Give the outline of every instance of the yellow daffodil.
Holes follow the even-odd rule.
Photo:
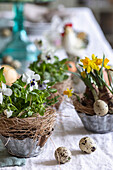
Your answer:
[[[95,60],[97,58],[93,53],[92,56],[92,60]]]
[[[97,66],[95,63],[96,60],[93,58],[93,60],[91,60],[87,57],[85,57],[85,59],[80,60],[83,64],[83,68],[87,70],[87,73],[89,73],[93,70],[91,69],[99,70],[98,64]]]
[[[86,78],[86,72],[84,70],[82,73],[81,71],[81,76],[84,78]]]
[[[72,95],[72,89],[67,88],[67,90],[63,92],[63,94],[68,96],[69,97],[73,96]]]
[[[102,65],[102,61],[104,61],[102,59],[98,59],[93,53],[92,55],[92,60],[98,67],[98,65]]]
[[[90,73],[92,69],[91,66],[91,61],[88,57],[84,57],[86,58],[84,59],[79,60],[83,63],[83,68],[88,70],[86,71],[89,73]]]
[[[99,71],[100,69],[99,65],[103,64],[102,63],[102,59],[98,59],[93,53],[92,55],[92,59],[91,61],[88,57],[84,57],[86,58],[84,59],[79,60],[83,63],[83,68],[87,70],[87,73],[89,73],[93,70],[95,70]]]
[[[82,59],[80,60],[83,64],[84,65],[89,65],[89,64],[91,60],[87,57],[84,58],[86,59]]]
[[[109,69],[110,69],[110,66],[107,65],[109,61],[107,58],[105,58],[104,63],[104,68]]]
[[[96,65],[102,65],[102,63],[103,59],[97,59],[96,61]]]

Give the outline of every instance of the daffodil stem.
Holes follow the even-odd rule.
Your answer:
[[[98,100],[98,96],[95,90],[96,89],[93,89],[91,90],[95,101]]]

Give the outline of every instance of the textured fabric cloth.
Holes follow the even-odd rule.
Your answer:
[[[16,166],[21,166],[25,165],[25,161],[27,161],[23,158],[18,158],[10,155],[7,151],[7,150],[2,143],[0,139],[0,167]]]

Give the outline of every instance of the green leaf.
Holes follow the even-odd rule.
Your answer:
[[[67,63],[65,62],[69,60],[68,59],[64,59],[60,61],[60,63],[61,65]]]
[[[33,111],[28,111],[27,115],[28,113],[28,117],[29,117],[33,115]]]
[[[26,83],[22,81],[22,75],[20,78],[16,80],[14,84],[18,85],[19,88],[20,86],[23,87],[27,84]]]
[[[44,93],[44,97],[46,97],[46,98],[50,96],[49,92],[47,91],[45,92]]]
[[[64,80],[68,79],[70,77],[68,75],[64,75]]]
[[[56,83],[54,82],[48,82],[47,84],[48,86],[52,86]]]
[[[29,93],[28,94],[26,100],[26,102],[30,101],[33,100],[31,101],[36,101],[36,100],[38,96],[35,92],[31,92]]]
[[[14,91],[14,95],[17,97],[21,97],[21,91],[17,88],[15,88]]]
[[[45,72],[46,64],[44,63],[42,64],[42,68],[43,70],[41,71]]]
[[[75,72],[67,71],[68,72],[74,74],[76,76],[77,76],[83,80],[82,76],[81,75],[81,74]]]
[[[0,69],[0,82],[6,83],[5,77],[4,77],[3,73],[4,67]]]
[[[103,53],[103,59],[102,66],[100,70],[100,75],[103,80],[103,69],[104,65],[105,55]]]
[[[39,110],[39,114],[42,116],[43,116],[45,112],[45,108],[44,105],[41,105]]]
[[[51,88],[49,90],[50,93],[56,93],[57,91],[57,89]]]
[[[108,89],[113,95],[113,92],[103,79],[100,77],[100,78],[103,83]]]
[[[8,109],[13,111],[18,110],[13,104],[9,103],[8,105]]]

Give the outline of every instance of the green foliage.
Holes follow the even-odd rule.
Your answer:
[[[45,61],[41,61],[41,58],[38,59],[38,61],[36,61],[31,64],[30,64],[29,68],[37,74],[39,74],[41,78],[42,82],[44,80],[49,80],[51,83],[51,81],[58,82],[62,82],[62,81],[67,79],[68,78],[67,71],[68,69],[65,63],[67,63],[65,62],[69,60],[68,59],[64,59],[60,61],[58,57],[56,56],[54,56],[55,61],[54,61],[53,65],[52,63],[45,63]]]
[[[5,77],[4,77],[3,73],[4,67],[0,69],[0,82],[6,83]]]
[[[44,115],[45,111],[46,108],[51,105],[55,104],[58,100],[57,101],[58,96],[53,98],[50,100],[48,100],[48,97],[52,94],[50,93],[55,93],[58,91],[55,89],[53,89],[50,87],[54,85],[54,82],[50,82],[45,85],[48,86],[44,89],[43,90],[35,89],[31,91],[30,90],[30,84],[31,83],[27,84],[22,81],[22,77],[20,77],[11,87],[7,87],[10,88],[12,90],[12,94],[11,96],[7,96],[3,95],[3,101],[1,105],[0,103],[0,113],[3,113],[4,110],[9,110],[13,111],[13,113],[11,117],[15,117],[24,118],[28,117],[33,116],[38,113],[42,116]],[[3,70],[4,69],[0,70],[0,77],[1,82],[5,82],[4,79],[3,74]]]

